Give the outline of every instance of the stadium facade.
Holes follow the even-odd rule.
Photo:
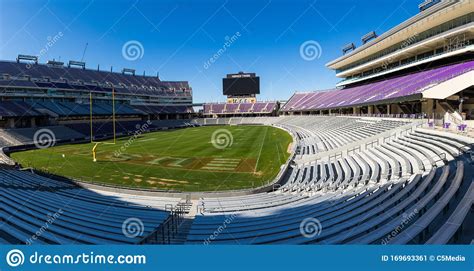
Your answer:
[[[336,114],[416,117],[420,116],[457,123],[474,118],[474,1],[426,1],[420,5],[420,13],[387,31],[379,36],[373,31],[362,37],[359,48],[353,42],[344,48],[342,56],[325,65],[336,72],[336,76],[342,79],[334,89],[314,92],[298,92],[293,95],[281,110],[283,114]]]

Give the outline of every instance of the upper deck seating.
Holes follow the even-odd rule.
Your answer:
[[[423,71],[407,75],[367,84],[360,86],[347,88],[342,90],[332,90],[302,93],[295,93],[281,110],[288,111],[322,110],[351,107],[364,104],[404,97],[408,97],[419,94],[438,84],[470,71],[474,69],[474,61],[468,61],[466,62]]]

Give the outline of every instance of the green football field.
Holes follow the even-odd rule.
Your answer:
[[[291,136],[283,130],[266,126],[216,126],[181,129],[144,134],[134,137],[118,139],[115,145],[107,144],[100,144],[97,149],[97,162],[93,162],[92,155],[93,144],[74,144],[57,146],[49,148],[13,153],[10,156],[24,167],[31,167],[59,175],[81,180],[125,186],[178,191],[216,191],[241,189],[261,186],[274,178],[289,156],[288,150],[292,140]]]

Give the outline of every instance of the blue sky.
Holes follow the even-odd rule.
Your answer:
[[[226,74],[240,71],[255,72],[261,77],[261,91],[260,100],[288,99],[295,91],[306,91],[332,88],[338,81],[334,72],[326,68],[325,64],[341,55],[341,47],[350,42],[360,45],[360,37],[373,30],[380,34],[417,13],[420,0],[332,0],[304,1],[296,0],[212,1],[208,0],[198,1],[143,0],[137,1],[105,0],[80,1],[0,0],[0,60],[14,60],[19,53],[39,55],[41,63],[53,58],[64,61],[81,59],[86,42],[88,46],[84,59],[89,68],[113,69],[118,71],[125,67],[137,69],[137,73],[155,74],[159,71],[162,80],[188,80],[193,88],[195,102],[223,101],[221,81]],[[316,41],[320,46],[316,59],[301,57],[300,48],[306,41]],[[138,56],[123,54],[123,46],[130,41],[137,41],[143,49]],[[208,62],[213,57],[213,63]]]

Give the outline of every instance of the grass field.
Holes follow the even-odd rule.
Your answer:
[[[76,144],[56,146],[51,148],[12,153],[11,157],[25,167],[31,167],[55,174],[86,181],[106,183],[123,186],[182,191],[219,191],[257,187],[266,183],[274,178],[289,156],[288,149],[292,140],[290,135],[284,131],[276,128],[263,126],[229,126],[225,127],[202,127],[150,133],[128,138],[119,139],[115,145],[100,144],[97,150],[97,163],[92,161],[92,144]]]

